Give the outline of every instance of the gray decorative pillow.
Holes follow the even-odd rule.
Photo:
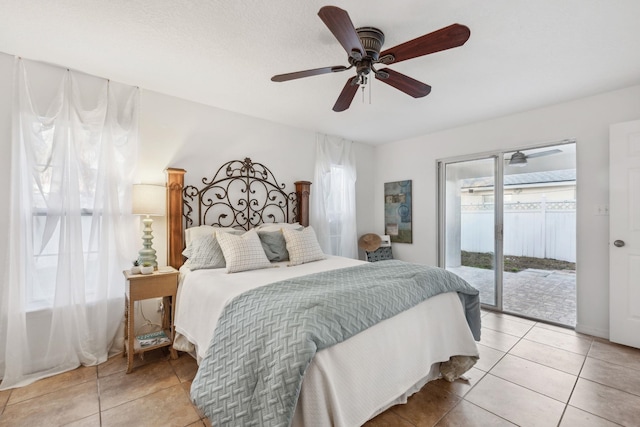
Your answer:
[[[283,234],[281,230],[276,231],[258,231],[258,235],[260,239],[263,249],[269,261],[274,262],[285,261],[289,260],[289,254],[286,248],[286,242]]]
[[[191,243],[183,252],[184,257],[185,256],[189,258],[184,264],[192,270],[204,269],[223,268],[226,266],[225,259],[219,243],[213,234],[196,238]]]
[[[189,259],[184,264],[192,270],[205,269],[222,268],[226,267],[225,259],[220,245],[214,233],[199,236],[194,239],[181,254]],[[244,232],[237,230],[226,230],[218,232],[229,233],[235,235],[239,235]]]

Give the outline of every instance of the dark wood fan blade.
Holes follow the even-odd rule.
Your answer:
[[[347,82],[333,107],[333,111],[339,112],[344,111],[348,109],[355,95],[359,88],[358,83],[352,84],[357,77],[351,77]]]
[[[386,50],[380,53],[380,58],[390,54],[395,58],[394,63],[433,53],[463,45],[470,38],[470,31],[468,27],[458,24],[452,24],[452,25],[409,41]]]
[[[379,70],[377,75],[376,73],[376,78],[381,81],[415,98],[423,97],[429,94],[431,90],[430,86],[405,75],[385,67],[385,69]],[[385,78],[381,78],[378,74],[383,75],[386,73],[389,77]]]
[[[312,76],[330,73],[335,72],[339,72],[348,69],[348,67],[342,66],[335,66],[331,67],[326,67],[308,70],[276,75],[271,78],[272,81],[277,82],[281,82],[296,79]]]
[[[334,6],[323,6],[318,13],[318,15],[330,30],[343,47],[350,57],[354,51],[358,51],[360,55],[364,55],[365,51],[352,22],[347,12],[344,10]]]

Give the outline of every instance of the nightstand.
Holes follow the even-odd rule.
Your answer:
[[[135,354],[141,354],[146,351],[162,347],[170,346],[171,359],[177,358],[177,352],[173,349],[174,329],[173,324],[178,283],[178,271],[172,267],[162,267],[150,274],[131,274],[128,269],[123,272],[127,281],[125,295],[125,324],[124,341],[125,353],[128,357],[127,366],[127,374],[133,370],[133,359]],[[134,302],[142,300],[163,297],[163,305],[162,328],[170,342],[149,345],[142,347],[135,334]]]

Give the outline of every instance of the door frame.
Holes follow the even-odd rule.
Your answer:
[[[638,210],[638,199],[629,196],[632,179],[632,171],[635,176],[634,183],[638,184],[638,173],[640,142],[639,132],[640,128],[640,119],[610,125],[609,152],[609,182],[610,186],[609,201],[609,339],[613,342],[640,349],[640,339],[637,333],[640,322],[638,297],[640,293],[634,283],[633,276],[637,281],[638,262],[632,263],[631,258],[638,258],[640,251],[637,246],[640,235],[640,231],[632,219]],[[623,241],[623,247],[616,247],[613,242],[619,239]],[[635,138],[631,139],[632,134]]]
[[[497,151],[481,154],[467,155],[437,160],[437,181],[438,213],[437,217],[438,225],[438,267],[445,268],[446,241],[445,237],[446,229],[446,164],[470,162],[470,161],[492,159],[494,163],[493,167],[494,173],[494,255],[493,259],[495,299],[495,305],[483,303],[480,306],[503,312],[502,301],[502,287],[503,253],[502,231],[503,227],[503,210],[495,208],[503,205],[503,180],[504,162],[499,160],[504,158],[504,152]]]
[[[505,164],[503,160],[506,153],[571,144],[579,145],[574,137],[561,140],[549,141],[536,144],[531,144],[510,148],[444,158],[436,160],[437,212],[437,262],[439,267],[445,268],[446,241],[445,237],[446,229],[445,221],[446,217],[446,191],[445,187],[446,181],[445,164],[493,158],[495,159],[494,171],[495,175],[494,180],[494,272],[495,305],[481,303],[481,307],[496,311],[503,312],[503,275],[504,265],[503,242],[504,220],[504,172]],[[520,316],[523,314],[514,313]]]

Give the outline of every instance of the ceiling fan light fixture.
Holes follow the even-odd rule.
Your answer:
[[[358,85],[364,87],[367,83],[367,77],[372,71],[377,79],[414,98],[424,97],[431,92],[430,86],[396,71],[388,69],[376,70],[373,65],[380,64],[387,65],[461,46],[470,38],[470,31],[468,27],[458,24],[453,24],[388,49],[381,51],[386,36],[380,29],[373,27],[363,27],[355,28],[347,11],[335,6],[324,6],[319,10],[318,15],[346,52],[348,56],[349,67],[341,66],[325,67],[277,75],[270,79],[275,82],[282,82],[301,78],[342,71],[356,67]],[[349,78],[333,108],[337,112],[348,109],[357,91],[353,79]]]
[[[511,157],[508,164],[510,166],[523,167],[527,165],[527,161],[526,156],[522,153],[518,151],[511,156]]]

